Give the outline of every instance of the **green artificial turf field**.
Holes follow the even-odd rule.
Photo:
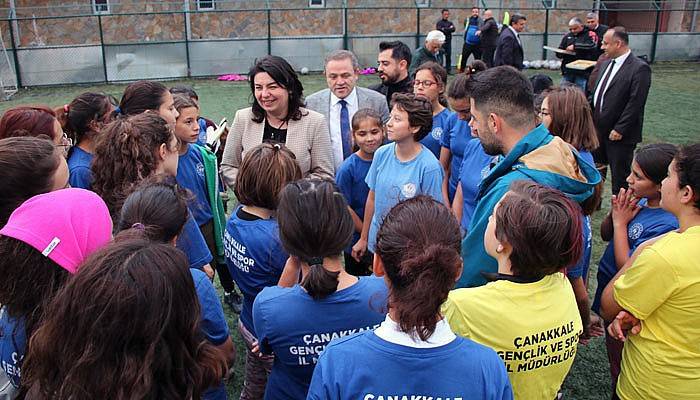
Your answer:
[[[700,109],[700,63],[662,63],[653,65],[652,87],[647,102],[644,129],[644,143],[666,141],[677,144],[700,142],[700,130],[692,118]],[[574,365],[564,384],[563,390],[566,398],[581,400],[610,398],[610,382],[608,372],[608,364],[603,338],[593,339],[587,346],[579,346]],[[166,85],[185,84],[193,86],[200,97],[202,115],[218,122],[223,116],[232,121],[235,110],[249,106],[251,98],[248,82],[220,82],[213,79],[168,81]],[[114,85],[81,85],[47,88],[23,89],[9,101],[0,102],[0,112],[18,104],[47,104],[55,108],[67,103],[78,94],[87,91],[105,92],[119,98],[126,84]],[[589,293],[595,293],[597,264],[606,244],[601,241],[597,233],[602,219],[609,208],[610,190],[608,185],[605,192],[602,210],[594,214],[592,223],[594,239],[591,267],[589,274]],[[237,398],[241,388],[244,366],[245,350],[236,329],[237,316],[225,307],[234,340],[238,350],[235,373],[228,382],[230,398]],[[325,80],[320,74],[301,76],[307,95],[326,87]],[[558,71],[530,71],[526,74],[546,73],[552,77],[557,84],[560,80]],[[379,80],[375,76],[361,77],[359,85],[366,86]]]

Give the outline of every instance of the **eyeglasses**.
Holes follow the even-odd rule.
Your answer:
[[[419,81],[421,80],[415,80],[413,83],[414,87],[416,87],[421,86],[425,88],[429,88],[434,85],[437,85],[437,82],[428,80]]]

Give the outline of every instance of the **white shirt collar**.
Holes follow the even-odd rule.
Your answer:
[[[631,50],[628,49],[625,53],[619,56],[614,59],[616,65],[620,65],[620,66],[626,61],[627,57],[631,54]]]
[[[515,36],[519,38],[519,34],[513,27],[509,25],[508,27],[515,35]]]
[[[425,341],[420,340],[416,334],[415,338],[411,335],[402,331],[397,323],[391,319],[388,313],[385,319],[378,328],[374,331],[377,336],[386,341],[396,344],[414,348],[433,348],[443,346],[450,343],[455,340],[456,336],[445,319],[441,319],[436,325],[435,332]]]
[[[345,100],[347,104],[356,104],[357,102],[357,89],[358,88],[354,87],[350,94],[343,100]],[[331,90],[330,95],[330,102],[331,106],[334,106],[338,104],[338,102],[342,99],[338,98]]]

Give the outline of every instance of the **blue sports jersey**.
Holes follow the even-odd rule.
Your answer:
[[[360,399],[368,400],[389,399],[476,399],[509,400],[513,398],[512,389],[502,360],[492,349],[461,337],[456,338],[446,345],[432,348],[416,348],[399,345],[383,340],[370,330],[354,335],[334,340],[322,354],[314,372],[307,399],[312,400],[329,400]]]
[[[628,243],[630,250],[629,254],[630,256],[639,245],[648,240],[666,233],[679,227],[677,218],[671,213],[660,208],[650,208],[645,205],[645,199],[641,200],[642,207],[635,217],[627,225]],[[611,240],[606,248],[604,253],[599,262],[599,266],[597,275],[598,285],[594,298],[592,309],[597,313],[599,313],[602,292],[618,271],[615,260],[614,251],[614,240]]]
[[[468,122],[459,119],[456,113],[452,114],[453,121],[451,130],[447,133],[443,134],[441,140],[441,146],[448,149],[451,154],[450,171],[448,191],[450,204],[452,203],[459,179],[463,157],[467,143],[472,139],[471,132]]]
[[[432,129],[420,142],[430,150],[439,161],[440,157],[442,135],[448,135],[452,128],[454,121],[453,117],[455,113],[446,108],[436,115],[433,116],[433,120]]]
[[[200,325],[205,338],[211,343],[218,346],[226,342],[229,337],[229,329],[225,317],[221,303],[217,295],[216,290],[206,274],[202,271],[197,269],[190,269],[201,310]],[[207,390],[203,395],[203,400],[227,400],[227,394],[222,381],[218,386]]]
[[[199,117],[201,118],[198,118],[199,131],[199,135],[196,144],[202,146],[206,145],[206,139],[207,121],[203,118]]]
[[[342,193],[351,209],[357,214],[360,219],[364,219],[364,212],[369,189],[365,180],[373,160],[364,160],[355,153],[343,161],[336,174],[336,183],[341,193]],[[355,231],[352,242],[345,251],[350,255],[352,247],[359,239],[360,234]]]
[[[590,262],[592,246],[592,233],[590,216],[583,216],[582,219],[583,253],[581,258],[577,263],[577,264],[567,269],[566,274],[568,278],[573,279],[581,277],[585,280],[587,279]],[[589,152],[584,150],[578,152],[582,160],[595,167],[592,154]]]
[[[288,255],[280,242],[278,225],[276,219],[258,219],[251,222],[238,217],[238,212],[242,206],[239,206],[230,217],[227,223],[224,235],[224,247],[227,266],[233,279],[243,294],[243,305],[240,315],[241,322],[249,332],[255,332],[252,312],[253,302],[260,291],[269,286],[275,286],[278,282],[284,268]]]
[[[582,231],[583,251],[581,259],[574,266],[567,268],[566,273],[567,277],[571,279],[582,277],[586,281],[590,264],[592,244],[592,233],[590,216],[582,216]]]
[[[90,190],[91,188],[92,178],[91,163],[93,158],[93,154],[89,153],[77,146],[71,147],[71,153],[67,161],[69,172],[69,183],[72,188],[80,188]]]
[[[0,310],[0,359],[1,367],[7,375],[11,383],[15,388],[19,388],[21,375],[21,364],[25,354],[27,341],[24,324],[23,320],[10,317],[7,313],[4,306]]]
[[[480,141],[478,138],[473,138],[467,142],[462,159],[462,164],[460,169],[459,182],[461,186],[463,195],[463,208],[462,218],[460,222],[463,229],[466,231],[469,226],[477,204],[477,197],[479,190],[479,186],[483,178],[487,176],[490,170],[490,164],[496,158],[485,153]]]
[[[187,220],[180,235],[177,237],[176,244],[177,248],[184,252],[188,259],[190,268],[200,269],[205,265],[212,261],[213,257],[200,230],[193,217],[190,211]]]
[[[369,188],[375,192],[375,206],[368,237],[368,249],[373,252],[378,230],[384,217],[394,205],[403,200],[415,197],[416,195],[423,194],[431,196],[438,201],[442,203],[442,188],[443,170],[438,161],[426,147],[412,160],[405,162],[399,161],[395,154],[396,143],[391,143],[381,147],[377,150],[366,178],[366,182]]]
[[[192,145],[188,145],[187,153],[179,156],[176,181],[183,187],[193,193],[196,201],[191,202],[189,206],[195,220],[198,226],[202,226],[212,219],[212,210],[207,189],[205,171],[202,155],[200,149]]]
[[[319,356],[331,340],[350,335],[360,331],[373,329],[385,319],[387,288],[382,278],[374,277],[360,277],[356,284],[334,293],[323,299],[314,300],[299,284],[289,289],[276,286],[263,289],[254,302],[253,311],[255,330],[263,353],[274,353],[274,364],[267,383],[265,399],[302,399],[306,397],[313,370]]]

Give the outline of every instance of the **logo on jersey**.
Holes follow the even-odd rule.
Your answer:
[[[401,191],[403,197],[408,199],[409,198],[413,198],[416,194],[417,189],[415,184],[413,183],[407,183],[402,186]]]
[[[639,238],[642,234],[644,229],[642,224],[638,223],[633,223],[628,229],[628,234],[629,238],[635,240]]]
[[[436,127],[431,131],[431,135],[434,139],[439,141],[440,140],[443,133],[443,131],[441,127]]]
[[[201,177],[205,177],[205,169],[202,163],[197,163],[196,166],[196,170],[197,174]]]

